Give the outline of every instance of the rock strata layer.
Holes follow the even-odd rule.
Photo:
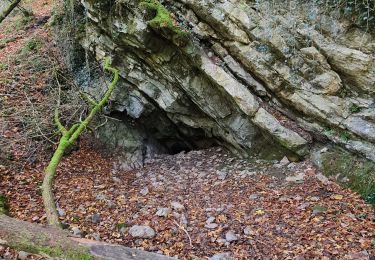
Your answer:
[[[111,55],[114,65],[120,70],[121,81],[107,109],[108,113],[124,122],[114,121],[104,127],[100,134],[114,147],[122,147],[138,158],[150,153],[164,151],[172,153],[219,144],[242,156],[254,153],[261,153],[281,159],[287,153],[302,157],[308,155],[315,144],[330,141],[375,162],[375,67],[373,35],[350,25],[347,21],[337,19],[314,3],[290,1],[290,5],[285,5],[283,1],[266,1],[216,0],[138,1],[81,0],[87,19],[84,35],[80,39],[82,46],[98,60]],[[86,87],[87,91],[98,97],[104,91],[105,83],[99,87],[95,84],[94,88]]]

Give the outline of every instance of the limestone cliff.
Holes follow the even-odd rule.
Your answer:
[[[87,19],[84,36],[80,39],[81,45],[99,61],[105,56],[111,56],[122,77],[120,85],[107,108],[107,112],[126,123],[108,123],[103,132],[112,147],[122,147],[140,156],[153,149],[171,152],[208,146],[216,142],[243,156],[254,153],[276,156],[291,154],[301,157],[309,155],[312,149],[321,143],[334,143],[375,162],[375,43],[373,35],[345,20],[328,13],[313,1],[179,0],[175,1],[81,0]],[[88,92],[98,95],[104,90],[96,87],[85,87]]]

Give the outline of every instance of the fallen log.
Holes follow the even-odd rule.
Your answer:
[[[0,24],[13,10],[13,9],[17,7],[17,5],[22,1],[20,0],[14,0],[14,1],[10,3],[8,7],[0,14]]]
[[[0,214],[0,245],[8,246],[14,249],[35,254],[43,254],[48,256],[75,260],[98,259],[110,260],[117,259],[132,259],[147,260],[145,259],[163,260],[174,259],[169,257],[153,253],[118,245],[114,245],[75,237],[68,232],[51,226],[47,227],[19,220]]]

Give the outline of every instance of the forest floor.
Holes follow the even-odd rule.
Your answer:
[[[163,155],[147,160],[144,168],[127,172],[115,170],[113,160],[100,154],[90,141],[88,134],[81,141],[80,148],[65,157],[59,168],[54,190],[61,220],[72,233],[86,238],[124,245],[187,259],[203,259],[221,253],[222,259],[229,259],[229,254],[234,259],[375,259],[374,210],[356,194],[321,175],[309,161],[294,163],[284,160],[279,162],[259,160],[252,158],[245,160],[234,157],[219,147],[173,155]],[[43,141],[28,140],[24,134],[23,124],[3,112],[11,107],[20,113],[30,106],[30,102],[39,103],[46,99],[49,71],[38,59],[50,53],[53,42],[51,28],[46,25],[55,4],[52,0],[24,1],[23,7],[32,8],[34,17],[25,19],[20,11],[2,23],[0,29],[0,108],[2,112],[0,118],[0,140],[13,141],[10,151],[0,150],[13,163],[0,165],[0,193],[8,197],[11,217],[41,224],[47,223],[43,209],[40,188],[48,158],[45,154],[35,154]],[[18,252],[0,245],[0,259],[16,259]],[[28,254],[27,259],[42,259],[42,257]],[[45,140],[43,135],[37,138]]]

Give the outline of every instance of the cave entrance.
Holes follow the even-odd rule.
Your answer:
[[[194,150],[199,150],[206,149],[212,147],[218,146],[219,144],[218,140],[214,138],[212,138],[204,136],[190,136],[183,139],[169,138],[161,140],[157,140],[166,148],[166,154],[174,155],[182,152],[186,153],[191,151]]]

